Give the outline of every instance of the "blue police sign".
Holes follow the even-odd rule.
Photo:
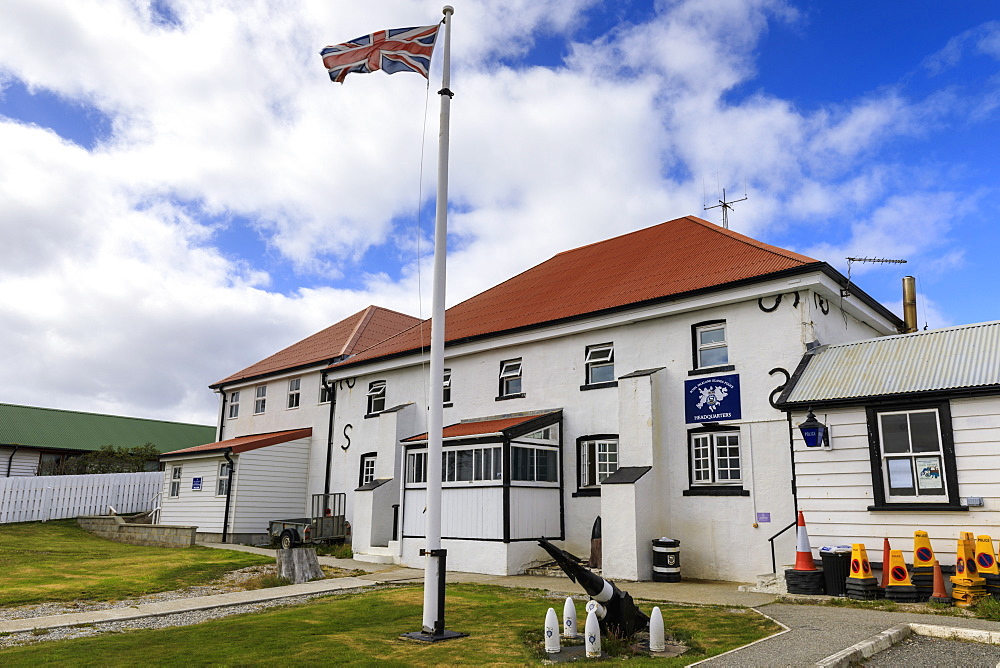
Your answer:
[[[741,404],[739,374],[732,374],[685,381],[685,423],[694,423],[724,421],[741,419]]]

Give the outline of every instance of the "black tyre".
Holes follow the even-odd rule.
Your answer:
[[[290,549],[294,547],[296,543],[296,539],[294,533],[290,530],[284,530],[280,536],[280,547],[283,549]]]

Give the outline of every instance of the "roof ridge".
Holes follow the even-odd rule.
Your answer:
[[[370,305],[360,313],[364,313],[356,324],[352,332],[347,338],[339,351],[340,355],[348,354],[348,353],[359,338],[364,329],[374,316],[376,305]]]
[[[195,423],[174,421],[125,415],[118,415],[107,413],[100,413],[67,409],[22,405],[4,402],[0,402],[0,407],[6,406],[14,408],[21,408],[31,410],[56,412],[90,416],[142,421],[145,422],[156,422],[165,424],[201,427],[214,427],[214,425],[208,425]]]
[[[779,256],[798,261],[807,260],[811,262],[821,262],[821,261],[802,254],[775,246],[730,229],[719,226],[711,222],[692,215],[682,217],[695,223],[711,229],[711,230],[728,236],[734,240],[754,247]]]

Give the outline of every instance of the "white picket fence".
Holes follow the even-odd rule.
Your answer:
[[[109,513],[109,507],[113,507],[118,514],[142,512],[154,509],[154,500],[163,483],[163,472],[143,472],[137,473],[97,474],[83,475],[16,477],[0,478],[0,523],[7,523],[69,518],[85,515],[103,515]]]

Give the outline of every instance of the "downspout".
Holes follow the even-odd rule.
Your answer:
[[[6,477],[11,477],[12,467],[12,461],[14,456],[18,450],[20,446],[15,444],[11,444],[13,445],[13,449],[8,460],[7,470]]]
[[[797,518],[798,510],[797,488],[796,479],[796,472],[794,450],[794,429],[792,421],[791,410],[786,411],[788,426],[789,446],[791,470],[792,477],[791,482],[791,488],[793,499],[793,515]]]
[[[219,390],[222,396],[222,403],[218,430],[217,441],[223,441],[223,434],[225,426],[226,414],[226,408],[228,393],[223,386],[220,390]]]
[[[327,392],[330,399],[330,407],[328,423],[328,436],[326,466],[324,494],[329,495],[331,486],[331,475],[333,451],[333,437],[334,421],[336,402],[336,386],[328,381],[327,374],[324,372],[321,378],[321,382]]]
[[[231,503],[231,496],[236,476],[236,471],[235,464],[230,456],[232,449],[230,446],[223,454],[230,467],[229,472],[229,481],[227,488],[224,516],[223,530],[222,535],[222,542],[227,544],[228,540],[229,519]]]

